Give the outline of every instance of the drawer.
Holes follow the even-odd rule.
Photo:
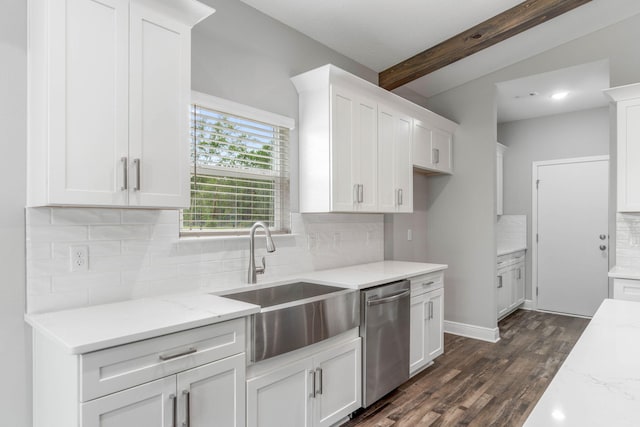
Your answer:
[[[409,279],[411,284],[411,296],[415,296],[443,287],[443,282],[444,272],[440,271],[439,272],[431,273],[419,276],[413,277]]]
[[[84,402],[198,366],[243,352],[245,348],[245,318],[225,322],[180,332],[81,355],[80,400]]]
[[[634,301],[640,301],[640,280],[624,279],[619,279],[615,278],[613,282],[613,298],[616,299]]]

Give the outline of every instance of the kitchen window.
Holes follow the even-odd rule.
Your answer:
[[[245,234],[255,221],[264,221],[273,232],[288,232],[290,227],[288,151],[289,153],[289,135],[294,123],[293,119],[200,93],[193,92],[190,118],[191,126],[190,160],[191,164],[191,207],[181,211],[181,234]]]

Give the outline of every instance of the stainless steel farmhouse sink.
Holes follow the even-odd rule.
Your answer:
[[[359,308],[359,292],[355,290],[303,282],[298,282],[273,287],[261,288],[222,295],[224,297],[261,306],[261,312],[251,315],[249,325],[249,357],[253,363],[318,342],[359,326],[360,321]]]

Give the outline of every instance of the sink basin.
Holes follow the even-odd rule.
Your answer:
[[[307,299],[336,292],[345,291],[344,288],[322,285],[304,282],[297,282],[273,287],[263,288],[223,295],[224,297],[253,304],[261,306],[263,309],[274,306],[294,302],[300,302]]]
[[[261,311],[250,316],[248,353],[251,361],[256,362],[313,344],[359,326],[360,321],[359,308],[359,292],[355,290],[303,282],[299,282],[266,288],[261,288],[222,295],[224,297],[262,306]]]

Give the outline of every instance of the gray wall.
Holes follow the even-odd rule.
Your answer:
[[[293,118],[298,120],[298,97],[290,77],[326,64],[330,63],[377,84],[377,73],[286,26],[237,0],[200,0],[216,9],[216,13],[195,27],[192,39],[192,89]],[[291,210],[298,212],[298,133],[295,129],[290,138]]]
[[[561,159],[609,154],[609,109],[605,107],[546,117],[510,122],[498,125],[498,141],[509,147],[504,154],[504,214],[527,214],[528,246],[527,259],[526,298],[531,299],[531,290],[532,196],[532,162],[537,161]]]
[[[633,41],[640,39],[640,15],[629,19],[483,77],[428,99],[427,107],[461,124],[455,136],[454,159],[454,175],[450,177],[437,177],[427,181],[425,188],[413,190],[427,192],[430,202],[425,225],[428,229],[427,258],[447,263],[450,267],[446,274],[445,319],[490,328],[497,326],[494,279],[496,255],[495,236],[495,143],[497,135],[495,83],[609,58],[611,86],[640,82],[640,56],[635,54]],[[609,234],[614,236],[614,229],[610,227]]]
[[[0,69],[0,158],[2,162],[0,169],[0,201],[0,269],[2,276],[0,283],[0,373],[3,385],[0,389],[0,413],[2,417],[1,425],[23,427],[31,425],[30,405],[30,333],[23,320],[25,301],[25,240],[24,209],[26,197],[26,70],[26,0],[4,0],[0,9],[0,55],[2,62]]]

